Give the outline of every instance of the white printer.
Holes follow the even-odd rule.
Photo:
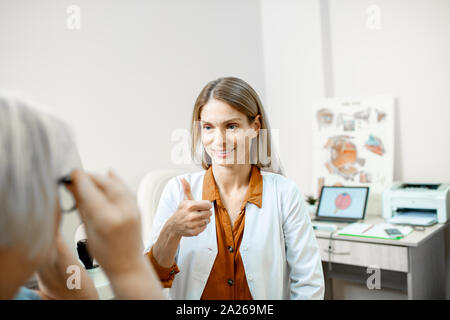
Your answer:
[[[383,212],[383,217],[390,223],[406,224],[427,226],[436,223],[444,223],[449,219],[450,203],[450,184],[426,184],[412,183],[396,182],[383,192],[382,202]]]

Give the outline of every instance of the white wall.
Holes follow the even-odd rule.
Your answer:
[[[170,141],[172,132],[179,128],[189,129],[192,109],[196,97],[206,83],[220,76],[237,76],[247,80],[264,97],[264,81],[259,0],[238,1],[200,0],[189,1],[179,0],[151,1],[67,0],[0,0],[0,87],[17,91],[47,106],[47,110],[66,120],[75,132],[82,159],[87,170],[103,172],[112,167],[135,189],[145,173],[151,170],[175,167],[171,162],[171,148],[177,144]],[[74,4],[81,8],[81,30],[70,30],[66,27],[67,7]]]
[[[306,0],[302,1],[290,0],[281,1],[273,0],[261,0],[261,16],[263,36],[266,106],[268,115],[272,128],[280,130],[279,151],[287,176],[295,181],[299,186],[302,192],[307,193],[311,192],[312,148],[312,111],[311,104],[319,98],[324,96],[321,33],[319,15],[319,2],[314,0]]]

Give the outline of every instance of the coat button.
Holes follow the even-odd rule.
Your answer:
[[[234,282],[232,279],[228,279],[228,281],[227,281],[229,286],[232,286]]]
[[[252,276],[248,276],[248,280],[250,281],[254,281],[253,280]]]
[[[232,246],[228,246],[228,251],[231,253],[234,251]]]
[[[243,251],[247,251],[248,247],[246,246],[244,246],[243,249]]]

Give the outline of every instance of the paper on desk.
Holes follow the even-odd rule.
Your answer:
[[[397,215],[393,217],[388,220],[389,223],[398,224],[404,224],[424,226],[428,226],[433,224],[436,223],[436,215],[432,215],[434,214],[412,211],[408,211]]]
[[[412,228],[408,226],[398,226],[387,223],[372,224],[364,223],[353,223],[344,228],[339,231],[338,235],[353,236],[373,238],[386,239],[395,240],[400,239],[405,236],[409,234],[412,230]],[[389,236],[383,229],[389,229],[394,228],[399,230],[402,234],[402,236]]]

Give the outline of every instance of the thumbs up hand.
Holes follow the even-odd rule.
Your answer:
[[[183,178],[180,179],[184,194],[184,198],[180,203],[176,211],[168,221],[168,226],[173,233],[179,236],[188,236],[186,237],[196,236],[205,230],[212,214],[211,210],[212,206],[210,202],[205,200],[196,201],[193,197],[189,183]]]
[[[180,179],[183,188],[184,196],[184,200],[194,200],[189,183],[183,178]]]

